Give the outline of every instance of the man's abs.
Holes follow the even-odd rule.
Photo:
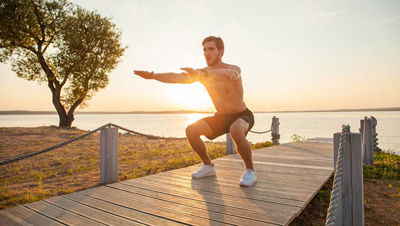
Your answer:
[[[244,111],[247,108],[243,100],[243,89],[242,85],[241,80],[239,81],[216,82],[208,83],[204,84],[210,96],[217,111],[222,114],[230,114]]]

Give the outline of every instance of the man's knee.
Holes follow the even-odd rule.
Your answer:
[[[241,123],[235,123],[231,125],[230,129],[230,133],[232,137],[232,139],[236,142],[241,141],[245,139],[245,134],[246,130],[244,125]]]
[[[185,130],[186,134],[187,137],[200,136],[199,131],[196,125],[195,124],[191,124],[185,128],[187,129]]]
[[[191,123],[191,125],[188,125],[185,130],[186,136],[188,137],[192,135],[194,131],[194,130],[193,126],[194,127]]]

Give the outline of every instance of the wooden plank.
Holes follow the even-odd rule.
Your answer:
[[[83,195],[112,203],[131,209],[140,211],[145,213],[154,215],[171,220],[177,221],[177,222],[185,224],[204,225],[214,224],[215,225],[223,225],[222,222],[215,221],[192,215],[162,206],[159,206],[155,203],[151,204],[151,203],[142,202],[137,200],[132,200],[127,197],[122,197],[107,195],[102,194],[100,191],[96,191],[96,189],[91,189],[89,190],[85,190],[78,193]]]
[[[117,183],[102,188],[105,192],[109,192],[117,194],[115,191],[116,189],[128,192],[163,200],[190,206],[198,208],[231,215],[255,220],[268,222],[270,223],[283,224],[287,221],[287,217],[292,215],[298,211],[297,208],[292,211],[285,211],[285,212],[277,210],[273,208],[274,205],[264,212],[259,209],[249,209],[242,203],[236,203],[235,206],[231,206],[222,199],[217,200],[213,198],[210,199],[206,198],[194,199],[196,198],[187,197],[186,195],[180,196],[169,194],[162,193],[150,190],[139,188]],[[105,189],[107,188],[111,189],[108,191]]]
[[[319,177],[323,178],[331,172],[333,171],[333,166],[331,171],[309,169],[295,168],[280,166],[259,165],[255,167],[255,171],[259,174],[268,176],[268,175],[272,176],[276,174],[283,176],[291,177],[296,178],[294,177],[312,178]],[[233,171],[241,175],[245,171],[245,167],[243,162],[214,161],[217,172]],[[189,176],[193,172],[198,170],[201,166],[197,165],[185,168],[180,171],[168,171],[158,174],[169,173],[187,173]],[[225,175],[224,173],[220,175]],[[330,164],[333,165],[333,163]]]
[[[151,178],[159,178],[176,181],[194,184],[211,184],[215,186],[224,186],[231,187],[235,189],[237,188],[240,177],[235,177],[231,180],[224,180],[217,176],[213,177],[209,177],[198,179],[194,179],[190,176],[173,174],[174,175],[160,175],[156,174],[151,176]],[[260,182],[260,178],[258,178],[257,185],[252,186],[255,187],[265,189],[273,191],[275,190],[279,190],[283,192],[293,192],[291,191],[302,193],[308,192],[315,189],[315,184],[312,189],[308,188],[290,186],[283,184],[278,183],[275,181],[268,183],[264,182],[264,183]]]
[[[283,199],[293,200],[300,201],[307,201],[309,192],[293,191],[283,191],[279,189],[275,189],[258,187],[257,184],[250,187],[241,187],[238,185],[206,184],[198,180],[191,180],[191,183],[187,182],[183,182],[176,180],[172,180],[159,177],[150,177],[146,179],[148,180],[161,182],[163,183],[177,185],[182,187],[191,188],[197,190],[225,193],[235,195],[239,195],[244,194],[247,196],[251,196],[256,197],[259,199],[263,199],[267,197],[273,197]]]
[[[324,161],[322,162],[328,161],[332,161],[332,158],[322,158],[318,156],[311,157],[307,156],[293,156],[292,154],[290,155],[284,155],[280,154],[280,155],[268,153],[253,153],[252,156],[256,159],[259,157],[264,157],[268,158],[272,160],[272,159],[276,160],[275,159],[295,160],[299,160],[318,161]]]
[[[72,194],[63,195],[64,198],[86,205],[90,206],[115,215],[131,220],[135,220],[141,222],[145,224],[154,225],[164,225],[168,226],[183,225],[183,224],[175,221],[166,219],[129,208],[128,208],[108,202],[77,193],[70,193]]]
[[[42,225],[57,226],[62,225],[62,224],[52,219],[42,215],[23,206],[17,206],[15,207],[4,210],[3,209],[0,213],[6,215],[11,218],[19,224],[26,225]]]
[[[129,220],[121,217],[98,209],[91,206],[84,205],[67,199],[62,197],[55,197],[45,200],[45,201],[63,209],[68,210],[68,211],[89,219],[102,222],[106,222],[113,225],[145,225],[137,221],[130,219]]]
[[[148,204],[158,206],[162,206],[163,208],[179,212],[181,214],[186,214],[207,219],[223,223],[236,225],[240,224],[249,225],[273,225],[269,222],[261,221],[249,218],[244,218],[241,216],[235,216],[230,214],[226,214],[225,210],[221,211],[214,211],[209,208],[203,209],[195,207],[174,202],[166,201],[162,199],[146,196],[141,195],[125,191],[119,189],[115,189],[108,187],[100,187],[102,188],[96,189],[96,193],[100,194],[100,195],[113,197],[114,199],[118,199],[118,198],[130,200],[140,205],[144,204]]]
[[[281,158],[267,157],[254,155],[253,157],[253,161],[260,162],[270,162],[284,164],[295,164],[299,165],[323,167],[332,162],[332,159],[327,159],[313,160],[310,158],[298,157],[290,159],[291,158]],[[235,158],[238,159],[240,158]]]
[[[43,201],[39,201],[37,202],[36,202],[24,205],[26,207],[32,210],[42,214],[54,220],[56,220],[64,224],[71,225],[83,225],[87,226],[94,225],[102,225],[105,223],[97,221],[96,221],[83,217],[60,208],[50,204]]]
[[[273,202],[268,202],[256,200],[250,200],[246,198],[240,197],[231,196],[218,193],[204,192],[199,193],[190,189],[184,190],[186,189],[174,189],[174,186],[164,185],[158,185],[153,183],[139,182],[135,181],[135,183],[126,184],[124,183],[113,184],[108,186],[120,188],[120,186],[125,187],[127,186],[143,190],[146,190],[158,193],[163,194],[174,196],[187,199],[191,199],[195,200],[204,201],[208,203],[213,203],[232,207],[240,209],[245,208],[252,211],[257,211],[273,213],[284,216],[288,213],[296,212],[300,209],[296,206],[289,205]]]
[[[230,192],[229,189],[224,189],[224,191],[218,191],[218,189],[213,191],[205,190],[199,190],[194,188],[190,188],[178,185],[170,184],[158,181],[143,180],[135,179],[136,180],[131,180],[120,182],[121,183],[134,186],[138,183],[142,183],[146,184],[146,186],[150,188],[154,186],[165,187],[176,190],[182,191],[186,191],[192,193],[197,193],[219,197],[226,196],[226,198],[239,198],[252,200],[259,201],[276,203],[293,206],[301,207],[303,203],[302,201],[294,200],[290,199],[286,199],[263,195],[254,194],[250,193],[236,192]]]
[[[309,165],[291,164],[278,163],[270,162],[253,161],[253,164],[256,165],[260,164],[260,165],[279,166],[287,167],[302,168],[320,170],[325,170],[332,171],[333,169],[332,167],[328,167]],[[239,159],[232,159],[222,158],[217,160],[221,161],[240,162],[243,160]]]
[[[7,213],[8,212],[0,212],[0,221],[2,226],[16,226],[31,225],[26,222],[21,220],[21,219],[16,217],[12,215]]]
[[[315,186],[320,184],[322,182],[316,181],[316,178],[308,177],[306,178],[298,176],[291,176],[286,178],[287,174],[281,174],[277,175],[273,174],[263,174],[256,171],[257,179],[257,186],[264,185],[271,185],[278,184],[283,186],[284,184],[289,190],[294,188],[293,187],[294,182],[300,190],[305,189],[303,190],[313,189]],[[218,168],[216,176],[201,178],[200,181],[206,181],[206,183],[214,182],[218,182],[231,183],[237,185],[238,182],[243,172],[242,170],[238,171],[232,171],[234,170],[227,171],[219,169]],[[156,174],[159,176],[182,177],[183,178],[193,178],[190,176],[190,172],[176,172],[168,174]],[[322,179],[330,175],[326,173],[325,177],[320,177]],[[228,174],[229,171],[232,175]],[[153,175],[148,176],[152,177]]]

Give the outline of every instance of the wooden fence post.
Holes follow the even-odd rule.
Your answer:
[[[226,133],[226,153],[227,155],[231,154],[235,154],[237,153],[235,144],[232,139],[230,133]]]
[[[279,143],[280,136],[279,131],[279,127],[280,123],[279,122],[279,118],[276,118],[275,115],[272,119],[271,133],[272,139],[272,143],[276,145],[280,144]]]
[[[100,184],[105,184],[114,183],[118,181],[118,128],[106,128],[101,130],[100,131]]]
[[[372,120],[370,119],[365,118],[365,126],[364,130],[365,134],[363,134],[364,140],[363,139],[364,150],[365,148],[364,158],[363,162],[367,164],[368,165],[374,165],[374,156],[373,141]]]
[[[341,180],[341,191],[339,196],[338,205],[336,210],[335,225],[354,226],[364,226],[364,211],[363,188],[363,174],[361,138],[361,133],[352,133],[347,136],[347,142],[344,157],[343,172]],[[335,158],[334,161],[336,167],[336,164],[340,142],[341,133],[334,133],[334,154]]]
[[[376,131],[377,123],[377,119],[375,117],[371,116],[372,124],[373,141],[373,150],[376,151],[381,152],[381,150],[378,146],[379,143],[377,142],[378,140],[377,135],[378,135]]]

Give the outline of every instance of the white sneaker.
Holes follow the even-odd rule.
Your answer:
[[[212,166],[204,164],[203,165],[199,170],[198,170],[191,175],[192,177],[197,179],[206,177],[207,176],[211,176],[216,175],[216,172],[214,164],[212,164]]]
[[[244,173],[243,173],[241,177],[240,184],[242,186],[247,186],[245,187],[252,186],[257,180],[257,178],[254,171],[250,169],[246,169]]]

